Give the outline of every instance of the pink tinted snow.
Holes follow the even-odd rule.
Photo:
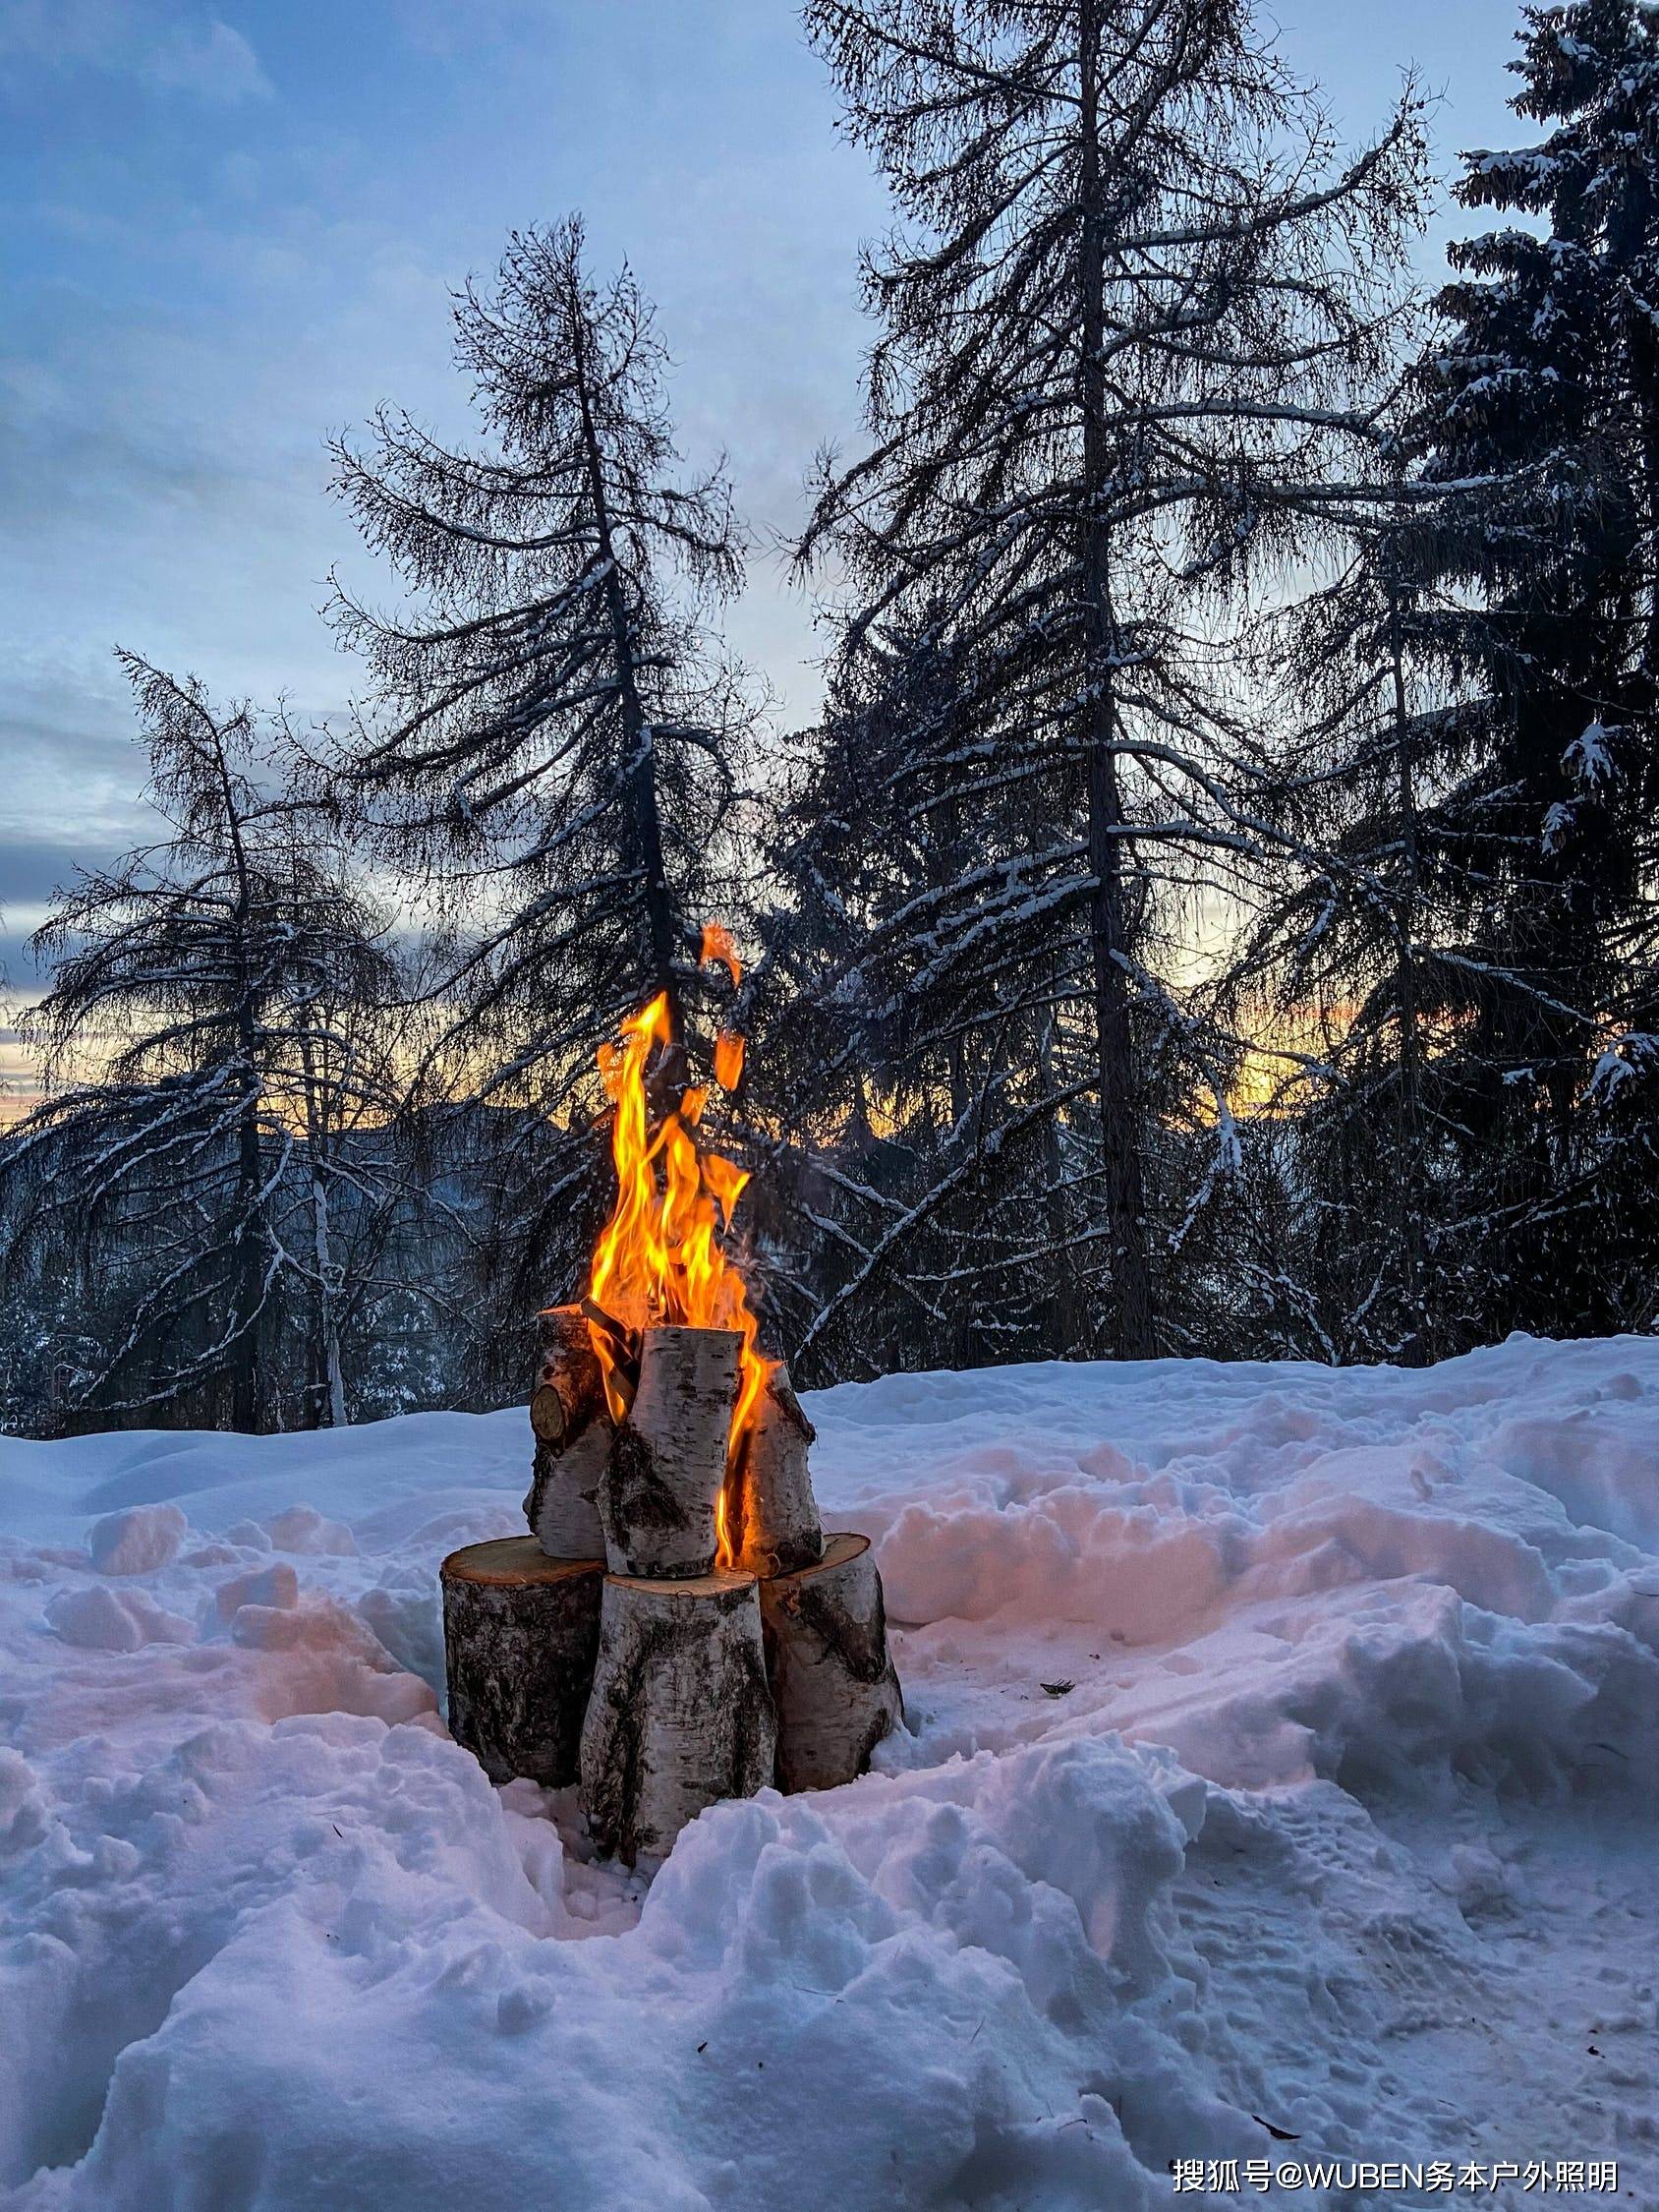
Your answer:
[[[849,1789],[721,1806],[694,1823],[652,1887],[588,1860],[570,1792],[491,1786],[442,1729],[435,1565],[446,1549],[518,1527],[528,1440],[524,1415],[433,1415],[301,1438],[115,1435],[0,1451],[0,2189],[20,2212],[147,2212],[167,2204],[417,2212],[467,2203],[654,2206],[1142,2208],[1169,2201],[1169,2159],[1275,2155],[1271,2122],[1304,2157],[1618,2158],[1630,2201],[1659,2202],[1653,1809],[1659,1747],[1659,1345],[1512,1343],[1425,1373],[1181,1364],[905,1376],[817,1394],[815,1476],[828,1522],[877,1535],[912,1724]]]

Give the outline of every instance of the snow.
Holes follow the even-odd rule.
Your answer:
[[[1249,2202],[1248,2160],[1513,2162],[1483,2203],[1533,2204],[1528,2164],[1617,2159],[1619,2202],[1659,2202],[1659,1915],[1651,1877],[1659,1757],[1659,1343],[1549,1344],[1519,1339],[1425,1372],[1178,1363],[900,1376],[817,1394],[815,1477],[828,1521],[877,1538],[914,1730],[884,1747],[881,1772],[839,1791],[720,1806],[691,1826],[653,1884],[586,1859],[571,1793],[493,1787],[442,1728],[435,1564],[450,1547],[518,1529],[530,1443],[524,1413],[421,1416],[315,1437],[140,1433],[0,1448],[0,2204],[120,2212],[490,2207],[1139,2209],[1175,2200],[1170,2160],[1239,2160],[1240,2193],[1182,2191],[1191,2204]],[[1310,2207],[1361,2201],[1343,2185],[1274,2192]]]

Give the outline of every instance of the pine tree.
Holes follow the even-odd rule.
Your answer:
[[[1179,1316],[1155,1310],[1154,1231],[1178,1237],[1195,1193],[1178,1186],[1188,1150],[1162,1134],[1196,1079],[1225,1087],[1227,1053],[1179,983],[1180,953],[1197,910],[1232,890],[1260,836],[1223,648],[1228,593],[1340,497],[1386,340],[1376,287],[1416,205],[1420,154],[1409,102],[1375,147],[1340,168],[1315,104],[1285,76],[1239,0],[1031,0],[1029,4],[812,0],[806,22],[843,90],[849,132],[879,159],[909,227],[866,262],[867,294],[882,326],[869,377],[873,450],[847,470],[828,465],[805,554],[835,547],[850,582],[838,654],[848,666],[913,637],[951,669],[949,712],[897,723],[902,745],[865,764],[877,800],[866,834],[887,862],[894,820],[927,824],[927,883],[849,912],[844,946],[814,986],[829,1004],[873,1003],[929,1085],[951,1048],[981,1071],[1007,1071],[983,1144],[1042,1135],[1032,1190],[1061,1196],[1066,1219],[1024,1208],[1019,1246],[1066,1247],[1092,1288],[1106,1272],[1115,1310],[1097,1339],[1133,1356],[1180,1338]],[[1222,1157],[1231,1143],[1220,1095],[1213,1116]]]
[[[664,991],[680,1034],[703,922],[731,906],[729,814],[745,762],[750,717],[734,673],[708,651],[699,623],[740,581],[741,550],[721,473],[680,482],[663,400],[665,356],[649,308],[627,270],[602,287],[585,271],[583,230],[576,220],[514,237],[491,289],[469,286],[455,302],[456,356],[474,390],[486,437],[474,450],[450,449],[402,414],[381,410],[364,445],[338,445],[338,483],[372,548],[388,555],[413,598],[407,611],[379,615],[341,594],[334,609],[343,637],[366,654],[375,684],[374,716],[334,746],[329,786],[417,876],[431,906],[451,923],[454,954],[439,996],[443,1018],[428,1058],[434,1095],[465,1094],[505,1110],[498,1125],[510,1145],[537,1150],[534,1175],[503,1167],[502,1189],[513,1193],[493,1244],[515,1261],[511,1277],[492,1269],[512,1306],[551,1294],[586,1241],[569,1224],[596,1203],[604,1155],[595,1138],[595,1051],[622,1016]],[[556,1169],[542,1154],[549,1121],[571,1138]]]

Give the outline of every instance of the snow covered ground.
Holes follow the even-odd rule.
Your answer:
[[[820,1394],[815,1472],[828,1522],[877,1536],[914,1730],[884,1751],[882,1772],[836,1793],[725,1805],[696,1822],[651,1888],[585,1860],[573,1805],[521,1782],[497,1793],[442,1729],[435,1566],[446,1549],[517,1528],[530,1442],[524,1414],[421,1416],[319,1438],[134,1433],[0,1452],[0,2203],[102,2212],[433,2212],[962,2207],[1057,2212],[1261,2201],[1249,2162],[1455,2161],[1456,2194],[1274,2183],[1267,2202],[1533,2205],[1616,2159],[1618,2203],[1659,2206],[1659,1344],[1516,1341],[1426,1373],[1161,1364],[902,1377]],[[1238,2162],[1238,2191],[1177,2184],[1170,2161]]]

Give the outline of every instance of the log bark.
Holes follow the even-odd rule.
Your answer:
[[[600,1496],[606,1559],[612,1574],[660,1579],[707,1576],[714,1570],[716,1544],[715,1505],[725,1478],[728,1434],[736,1398],[740,1336],[734,1331],[663,1325],[644,1331],[639,1384],[629,1416],[617,1430]]]
[[[808,1469],[808,1448],[816,1433],[793,1391],[786,1365],[776,1364],[759,1404],[754,1425],[745,1438],[733,1480],[736,1500],[732,1526],[735,1565],[763,1577],[794,1573],[821,1560],[825,1542]]]
[[[599,1648],[603,1561],[550,1559],[532,1537],[476,1543],[450,1554],[441,1564],[449,1727],[454,1738],[473,1753],[493,1782],[524,1776],[548,1786],[563,1786],[578,1777],[581,1734]]]
[[[628,1863],[665,1857],[681,1828],[704,1808],[723,1799],[750,1795],[773,1779],[776,1720],[768,1684],[756,1581],[746,1574],[721,1572],[691,1580],[635,1580],[607,1575],[603,1584],[599,1659],[581,1743],[582,1803],[597,1846]]]
[[[603,1554],[604,1542],[598,1500],[613,1439],[600,1365],[594,1351],[588,1322],[580,1307],[550,1308],[539,1315],[543,1356],[530,1412],[536,1440],[531,1486],[523,1504],[528,1522],[543,1551],[554,1558],[597,1558]]]
[[[866,1771],[876,1745],[903,1718],[902,1697],[887,1648],[882,1585],[867,1537],[838,1533],[828,1538],[822,1563],[760,1585],[767,1656],[778,1725],[777,1785],[788,1791],[838,1786]]]

